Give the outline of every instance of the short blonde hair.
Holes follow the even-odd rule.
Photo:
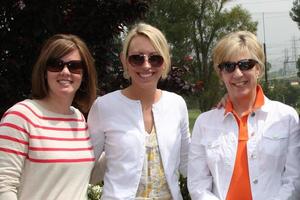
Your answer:
[[[248,31],[239,31],[235,32],[232,32],[225,36],[218,42],[213,50],[213,66],[218,75],[220,75],[220,68],[219,70],[218,66],[220,63],[228,61],[233,57],[245,52],[250,54],[252,58],[250,59],[254,59],[258,61],[259,69],[259,78],[260,76],[261,78],[264,73],[265,65],[265,58],[264,51],[262,46],[255,35],[252,33]]]
[[[150,41],[157,52],[162,56],[164,60],[162,77],[164,80],[167,76],[170,69],[171,63],[169,46],[167,41],[163,33],[158,29],[148,24],[143,23],[139,23],[133,27],[128,33],[126,39],[124,40],[123,47],[123,53],[126,59],[127,59],[129,47],[132,40],[135,36],[140,35],[146,36]]]
[[[32,75],[32,99],[42,99],[49,95],[49,90],[46,78],[47,68],[47,61],[50,59],[57,59],[62,57],[66,55],[76,49],[79,51],[81,58],[84,63],[85,69],[84,67],[83,78],[80,87],[76,93],[73,101],[73,105],[77,107],[84,113],[88,112],[93,102],[96,98],[97,92],[97,75],[94,63],[94,60],[87,46],[84,41],[75,35],[69,34],[56,34],[48,39],[44,44],[42,48],[38,58],[33,68]]]

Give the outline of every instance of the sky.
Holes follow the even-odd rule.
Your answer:
[[[288,66],[290,68],[295,68],[295,63],[293,62],[300,54],[300,31],[297,26],[297,23],[292,20],[289,15],[290,10],[293,6],[293,0],[232,0],[231,2],[227,3],[226,8],[231,8],[232,6],[239,5],[248,10],[251,14],[253,20],[258,22],[257,32],[257,36],[261,42],[266,44],[267,57],[267,61],[271,63],[272,65],[271,71],[280,70],[278,69],[283,68],[284,61],[289,61]]]

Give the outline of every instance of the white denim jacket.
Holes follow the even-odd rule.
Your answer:
[[[299,200],[300,187],[300,142],[299,121],[297,112],[292,108],[282,103],[270,100],[265,97],[265,103],[262,107],[249,115],[248,120],[248,129],[249,139],[247,143],[247,150],[249,170],[250,182],[253,200]],[[224,116],[224,109],[214,109],[200,115],[196,121],[194,126],[189,156],[188,173],[188,189],[193,200],[225,200],[229,187],[234,167],[237,149],[239,132],[238,125],[232,113],[228,113]]]
[[[104,184],[103,193],[101,198],[107,200],[131,200],[135,199],[136,194],[141,176],[145,154],[145,132],[142,109],[140,101],[132,100],[125,97],[119,90],[98,98],[93,105],[88,116],[88,125],[94,148],[96,159],[98,159],[101,153],[105,151],[106,163],[106,168],[104,178]],[[186,176],[190,138],[187,107],[182,97],[173,93],[163,91],[160,100],[154,104],[152,109],[157,135],[158,142],[164,170],[168,185],[173,199],[178,200],[182,199],[179,186],[179,172]]]

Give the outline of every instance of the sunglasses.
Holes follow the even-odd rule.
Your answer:
[[[218,67],[222,72],[224,69],[227,73],[231,73],[235,71],[237,65],[241,71],[246,71],[251,69],[259,62],[253,59],[244,59],[237,62],[224,62],[218,65]]]
[[[156,68],[161,67],[164,61],[163,57],[160,55],[155,54],[151,55],[139,54],[128,55],[128,62],[134,67],[140,67],[145,63],[146,59],[151,66]]]
[[[66,62],[63,61],[59,59],[49,59],[47,62],[47,70],[51,72],[60,72],[64,69],[65,65],[71,73],[78,74],[82,73],[82,72],[84,65],[83,61],[79,60],[73,60]]]

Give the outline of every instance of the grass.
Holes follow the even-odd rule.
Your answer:
[[[190,130],[192,133],[192,129],[194,125],[196,119],[199,115],[200,114],[200,110],[198,109],[190,109],[188,110],[189,114],[189,122]]]

